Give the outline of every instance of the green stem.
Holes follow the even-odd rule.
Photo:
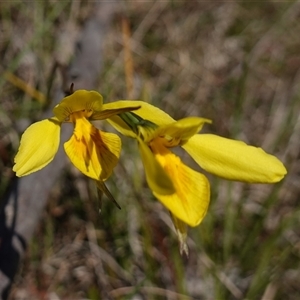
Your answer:
[[[139,132],[138,127],[139,126],[155,128],[159,127],[158,126],[152,122],[144,119],[132,112],[124,112],[117,115],[135,132],[138,135]]]
[[[129,112],[119,113],[118,115],[137,135],[138,133],[138,129],[137,127],[140,121],[133,115]]]

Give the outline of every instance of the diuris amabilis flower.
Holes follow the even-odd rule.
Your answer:
[[[138,104],[134,104],[133,107],[121,106],[116,105],[113,109],[103,109],[103,98],[98,92],[94,91],[78,90],[69,96],[65,97],[53,110],[54,117],[37,122],[28,127],[22,136],[19,149],[15,159],[15,164],[13,169],[18,177],[28,175],[43,168],[52,161],[58,149],[60,141],[60,131],[62,123],[70,122],[74,124],[74,130],[72,136],[64,145],[65,151],[71,161],[82,173],[98,182],[101,189],[101,182],[105,181],[111,174],[120,156],[121,144],[120,138],[116,134],[100,131],[89,122],[93,120],[101,120],[119,113],[130,111],[139,108]]]
[[[225,138],[211,134],[198,134],[205,123],[211,123],[211,120],[195,117],[189,117],[176,121],[164,112],[149,104],[138,101],[123,101],[124,105],[132,106],[134,104],[142,106],[136,113],[123,113],[118,116],[113,116],[107,119],[118,131],[126,135],[137,139],[145,171],[147,182],[155,197],[170,210],[179,239],[181,252],[189,253],[185,241],[187,233],[187,225],[194,227],[200,223],[206,214],[210,199],[210,187],[207,178],[202,174],[190,168],[183,163],[180,158],[171,152],[170,148],[180,146],[187,151],[194,160],[206,171],[226,179],[254,183],[274,183],[280,181],[286,173],[284,165],[274,156],[268,154],[260,148],[250,146],[243,142]],[[105,108],[114,108],[115,103],[105,104]]]

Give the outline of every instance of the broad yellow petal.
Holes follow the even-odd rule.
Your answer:
[[[155,141],[151,146],[155,154],[155,157],[172,180],[176,192],[170,195],[164,195],[154,192],[153,193],[171,212],[174,216],[190,226],[196,226],[202,221],[207,211],[210,199],[210,190],[209,183],[206,177],[202,174],[193,170],[181,162],[180,158],[165,148],[158,144],[154,145]]]
[[[137,101],[131,100],[122,100],[114,102],[108,103],[103,104],[103,109],[111,109],[125,107],[129,107],[140,106],[139,110],[134,111],[135,114],[142,118],[150,121],[158,125],[165,125],[175,121],[173,118],[163,111],[156,107],[148,103],[141,101],[135,100]],[[132,130],[119,116],[114,116],[106,120],[114,127],[114,128],[124,135],[135,138],[136,134]]]
[[[164,170],[160,164],[158,163],[153,154],[149,148],[142,140],[138,139],[139,143],[139,148],[141,156],[145,171],[146,179],[150,189],[154,192],[158,193],[162,195],[169,195],[174,193],[175,191],[173,184],[168,174]]]
[[[52,161],[58,149],[60,140],[60,123],[55,118],[51,118],[37,122],[28,127],[23,134],[20,142],[20,146],[17,154],[14,160],[15,164],[13,169],[18,177],[24,176],[39,170],[44,167]]]
[[[74,132],[69,141],[64,144],[64,148],[72,163],[85,175],[94,179],[104,181],[110,176],[119,159],[121,147],[121,141],[119,137],[112,133],[106,133],[95,128],[89,121],[84,118],[80,118],[76,120]]]
[[[286,170],[283,164],[275,156],[268,154],[260,148],[250,146],[241,141],[233,140],[210,134],[197,134],[190,139],[183,147],[203,169],[211,173],[226,179],[248,182],[255,183],[272,183],[280,181],[286,173]]]
[[[98,92],[94,91],[81,90],[77,90],[71,95],[64,98],[59,104],[54,107],[53,111],[54,115],[58,118],[58,120],[62,122],[66,122],[70,121],[70,114],[81,111],[86,111],[90,117],[94,112],[101,111],[102,109],[103,98]]]

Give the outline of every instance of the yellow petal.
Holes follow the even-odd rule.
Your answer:
[[[172,182],[170,178],[166,173],[162,167],[157,161],[149,148],[142,140],[138,139],[139,143],[139,148],[144,166],[146,178],[149,187],[152,191],[162,195],[166,195],[173,194],[175,190]]]
[[[125,107],[132,106],[140,106],[139,110],[134,111],[134,113],[144,119],[146,119],[158,125],[165,125],[171,123],[175,121],[173,118],[163,111],[156,107],[148,103],[141,101],[135,100],[137,101],[131,100],[121,100],[115,102],[107,103],[103,104],[103,109],[109,109]],[[135,138],[136,134],[132,130],[119,116],[114,116],[106,120],[114,127],[114,128],[124,135]]]
[[[260,148],[250,146],[241,141],[233,140],[210,134],[197,134],[190,139],[187,143],[182,146],[202,168],[211,173],[226,179],[256,183],[272,183],[280,181],[286,173],[286,170],[283,164],[275,156],[268,154]]]
[[[75,119],[76,121],[74,132],[69,141],[64,144],[64,148],[72,163],[85,175],[94,179],[104,181],[110,176],[119,159],[121,147],[121,140],[117,135],[101,131],[95,128],[89,121],[84,118]]]
[[[175,146],[187,140],[194,135],[200,131],[205,123],[211,123],[211,120],[195,117],[187,117],[167,125],[162,126],[157,130],[156,134],[159,136],[164,136],[166,140],[165,146],[170,147]]]
[[[163,148],[160,144],[154,142],[150,145],[154,152],[155,157],[170,177],[176,190],[174,194],[170,195],[164,195],[154,192],[153,193],[171,212],[176,217],[190,226],[196,226],[202,221],[207,211],[210,199],[210,190],[209,183],[206,177],[202,174],[193,170],[181,162],[180,158],[171,152],[167,148]]]
[[[14,160],[15,164],[13,169],[18,177],[24,176],[36,171],[40,170],[52,161],[58,149],[59,144],[60,140],[60,123],[55,118],[51,118],[33,124],[25,130],[21,138],[19,150]]]
[[[84,110],[88,112],[92,115],[93,112],[101,111],[102,109],[103,97],[99,93],[95,91],[77,90],[71,95],[64,98],[59,104],[54,107],[53,111],[54,115],[58,118],[59,121],[64,122],[69,121],[70,115],[72,113]]]

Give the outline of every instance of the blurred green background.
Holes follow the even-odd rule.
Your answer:
[[[211,202],[208,213],[202,224],[189,230],[188,244],[190,252],[189,259],[180,256],[177,239],[168,212],[152,195],[145,181],[144,172],[135,141],[122,137],[123,149],[120,161],[107,185],[122,208],[118,209],[104,197],[101,215],[95,185],[69,165],[55,185],[13,285],[10,299],[108,299],[171,299],[300,299],[300,279],[299,260],[300,252],[299,185],[300,81],[300,3],[291,1],[119,1],[103,44],[103,63],[98,90],[107,102],[122,99],[141,99],[159,107],[176,119],[188,116],[198,116],[212,119],[214,124],[205,126],[204,131],[243,141],[262,148],[282,160],[289,171],[282,183],[271,185],[248,184],[228,181],[207,174],[211,184]],[[46,96],[50,95],[52,68],[55,62],[67,65],[72,58],[74,42],[82,25],[90,17],[95,1],[19,1],[0,1],[0,94],[0,159],[1,176],[0,191],[2,197],[11,180],[13,159],[19,145],[21,123],[29,124],[39,119],[44,106],[18,85],[8,74],[13,74]],[[184,152],[178,152],[186,163],[196,169],[200,170]],[[96,125],[109,131],[114,131],[107,123],[100,122]],[[58,82],[62,79],[58,72],[53,79]]]

